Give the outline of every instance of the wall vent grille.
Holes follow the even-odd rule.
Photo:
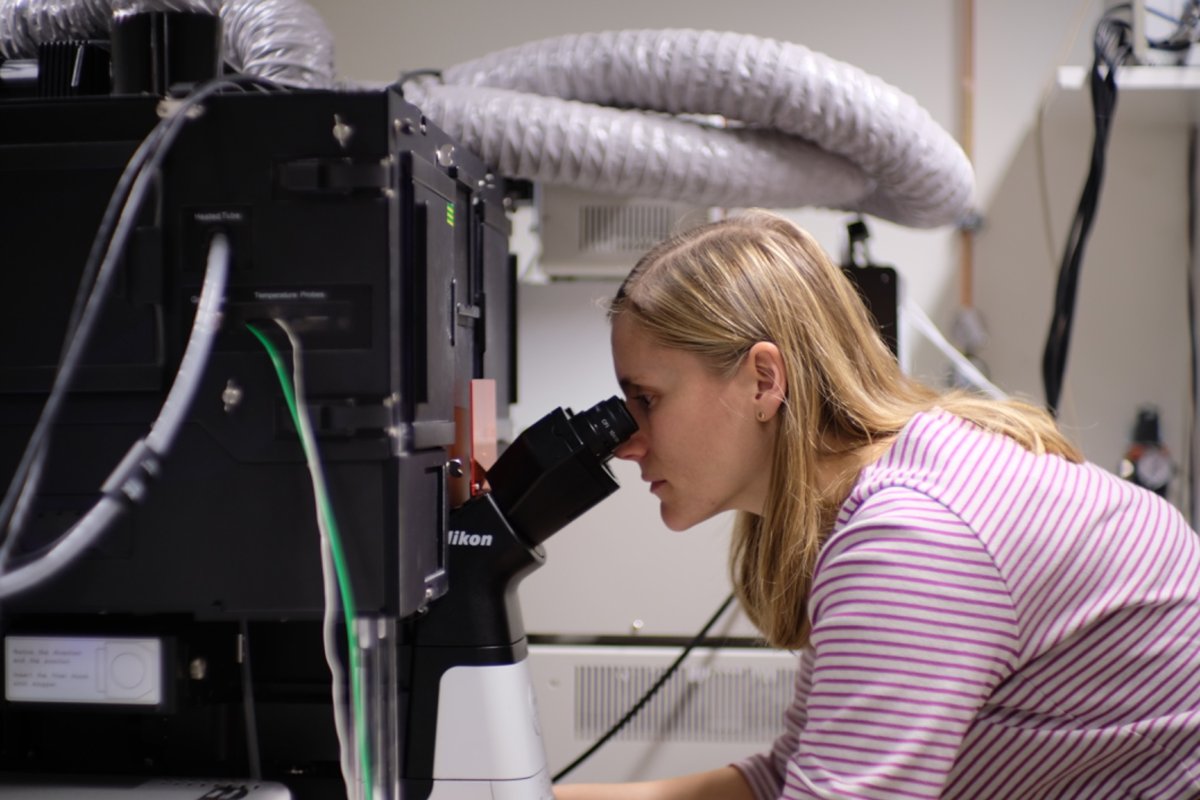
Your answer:
[[[794,691],[795,669],[777,669],[689,667],[685,665],[673,675],[639,713],[613,739],[638,741],[736,742],[772,740],[781,731],[783,711],[791,701]],[[595,739],[607,732],[662,675],[666,668],[652,666],[579,665],[575,669],[574,719],[576,736],[583,740]]]
[[[537,247],[526,280],[593,279],[610,281],[623,279],[642,254],[664,239],[709,221],[715,213],[712,209],[669,200],[598,193],[553,185],[535,187],[535,219],[531,230],[537,236]]]
[[[644,204],[614,205],[589,204],[580,207],[578,248],[585,253],[641,254],[662,240],[676,232],[681,215],[680,209],[676,207]]]

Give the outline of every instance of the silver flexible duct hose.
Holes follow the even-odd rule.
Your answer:
[[[0,3],[0,57],[7,59],[32,57],[41,43],[55,40],[89,38],[103,32],[106,39],[112,11],[110,0],[77,0],[73,2],[52,2],[48,0],[6,0]]]
[[[206,11],[219,14],[223,24],[225,58],[236,71],[301,88],[332,88],[334,81],[332,36],[315,10],[301,0],[66,0],[0,0],[0,58],[29,58],[35,55],[39,44],[57,40],[108,37],[112,16],[143,11]]]
[[[423,84],[405,86],[405,96],[422,109],[423,113],[504,175],[619,195],[679,199],[698,205],[799,207],[808,205],[835,208],[852,207],[874,186],[862,170],[843,157],[820,150],[812,144],[772,131],[722,129],[664,115],[595,105],[500,89]]]
[[[334,61],[332,36],[316,10],[300,0],[228,0],[220,3],[220,15],[224,30],[227,59],[234,69],[245,74],[292,86],[317,89],[328,89],[334,86]]]
[[[968,213],[974,189],[973,169],[960,146],[910,95],[859,69],[796,44],[733,33],[670,29],[620,31],[563,36],[510,48],[445,70],[442,83],[427,78],[410,84],[405,91],[434,121],[508,175],[597,188],[578,166],[597,160],[635,165],[634,173],[613,181],[621,185],[637,184],[639,165],[652,164],[649,185],[630,191],[661,196],[660,186],[688,185],[687,175],[697,172],[721,173],[722,205],[831,206],[869,213],[912,227],[934,227],[955,222]],[[783,135],[769,139],[775,155],[791,163],[782,171],[762,171],[762,159],[742,160],[742,151],[710,145],[714,135],[757,143],[765,130]],[[666,115],[717,115],[750,130],[695,133],[710,144],[678,148],[695,131],[665,127]],[[862,172],[859,184],[866,190],[847,203],[847,172],[830,166],[840,158]],[[546,152],[546,140],[560,141],[569,158]],[[826,199],[816,182],[837,174]],[[511,95],[471,94],[466,89],[507,90]],[[698,166],[680,163],[696,154],[707,160]],[[505,141],[497,144],[495,128],[505,130]],[[566,103],[586,104],[595,116]],[[641,128],[649,130],[631,138],[627,132]],[[521,95],[540,100],[516,104]],[[797,175],[812,175],[816,180],[797,180]]]
[[[643,30],[570,35],[517,46],[447,69],[441,82],[425,79],[408,83],[404,92],[435,122],[504,175],[598,191],[725,206],[826,207],[869,213],[911,227],[933,227],[954,223],[968,214],[974,189],[973,170],[961,148],[912,97],[857,68],[795,44],[739,34],[688,30]],[[332,38],[314,10],[300,0],[0,0],[0,57],[29,57],[39,42],[105,33],[114,4],[162,9],[218,7],[224,25],[227,60],[239,71],[300,87],[333,88]],[[715,115],[725,120],[725,128],[697,120]]]

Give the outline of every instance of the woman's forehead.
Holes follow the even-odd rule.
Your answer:
[[[620,314],[613,319],[611,333],[611,343],[614,365],[618,372],[618,379],[633,378],[629,371],[639,369],[646,359],[653,344],[645,330],[626,314]]]
[[[633,358],[643,358],[655,355],[658,351],[667,350],[650,333],[642,323],[627,312],[616,316],[612,321],[611,340],[614,357]]]
[[[691,374],[705,372],[702,360],[695,354],[659,343],[636,321],[619,317],[613,322],[612,339],[613,359],[618,381],[623,388],[630,387],[639,388],[656,387]]]

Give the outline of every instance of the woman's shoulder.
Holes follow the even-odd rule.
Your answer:
[[[980,508],[1032,492],[1074,493],[1100,470],[1089,464],[1074,464],[1058,456],[1033,453],[1008,436],[987,431],[975,423],[944,410],[938,408],[915,414],[883,455],[864,468],[840,511],[839,522],[880,508],[895,509],[898,505],[896,498],[908,495],[908,505],[918,502],[944,508],[966,520],[972,520]]]
[[[986,458],[988,449],[1016,444],[1001,437],[995,437],[969,421],[939,408],[915,414],[895,437],[888,448],[862,470],[852,495],[862,500],[869,493],[892,487],[905,487],[917,492],[930,493],[941,479],[973,466],[982,458]]]
[[[838,525],[885,516],[893,520],[918,508],[928,515],[934,508],[957,519],[986,540],[1001,532],[1008,537],[1019,519],[1021,530],[1033,530],[1050,511],[1078,520],[1126,515],[1132,509],[1145,509],[1148,504],[1170,505],[1089,461],[1078,463],[1055,454],[1035,453],[1006,435],[989,432],[972,422],[940,409],[915,415],[885,455],[865,467],[838,514]]]

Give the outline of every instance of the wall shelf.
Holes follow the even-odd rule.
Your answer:
[[[1123,66],[1117,70],[1117,84],[1118,88],[1116,118],[1118,124],[1152,125],[1200,123],[1200,66]],[[1090,90],[1088,86],[1090,67],[1072,65],[1058,67],[1057,80],[1059,95],[1052,103],[1056,108],[1061,105],[1067,113],[1091,116]]]

